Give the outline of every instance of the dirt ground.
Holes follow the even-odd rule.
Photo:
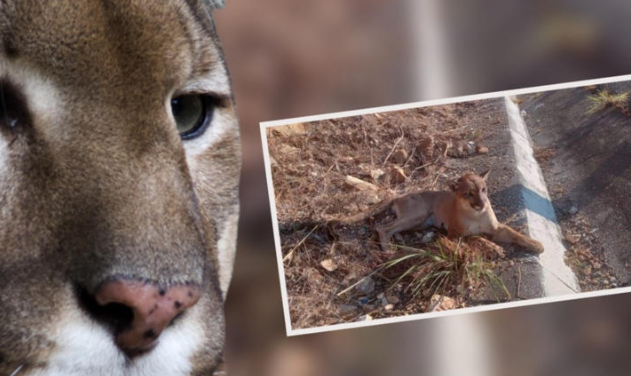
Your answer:
[[[382,252],[377,243],[373,224],[390,221],[393,217],[387,214],[348,226],[330,226],[327,219],[364,212],[383,199],[409,191],[446,189],[448,182],[467,172],[480,173],[490,167],[492,172],[488,182],[490,197],[499,220],[521,229],[524,217],[520,214],[509,150],[510,142],[502,99],[489,100],[374,114],[268,128],[267,136],[292,328],[305,328],[413,314],[523,298],[520,293],[520,280],[534,260],[509,246],[503,248],[483,239],[473,237],[459,243],[449,241],[436,230],[404,232],[394,237],[389,252]],[[538,292],[527,292],[521,294],[537,296]]]

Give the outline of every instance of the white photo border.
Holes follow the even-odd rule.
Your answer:
[[[621,287],[612,289],[541,298],[535,298],[527,300],[490,304],[481,306],[462,308],[445,311],[421,313],[405,316],[375,319],[368,321],[336,324],[318,327],[302,329],[292,329],[282,255],[281,244],[277,215],[266,130],[272,127],[370,114],[406,110],[410,109],[505,97],[584,87],[584,86],[608,84],[618,82],[631,81],[631,74],[602,78],[576,81],[518,89],[431,100],[355,110],[261,122],[260,128],[265,170],[268,190],[271,216],[283,307],[284,316],[287,336],[294,336],[373,326],[386,324],[407,322],[425,319],[519,307],[620,294],[631,292],[631,287]]]

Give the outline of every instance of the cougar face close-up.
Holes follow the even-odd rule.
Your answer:
[[[210,13],[217,4],[193,0],[57,0],[1,0],[0,5],[0,375],[77,376],[210,375],[221,362],[224,339],[223,303],[231,275],[236,239],[240,142],[229,79]]]

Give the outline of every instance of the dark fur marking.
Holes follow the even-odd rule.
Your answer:
[[[10,58],[15,58],[19,55],[17,47],[14,43],[12,39],[11,40],[10,38],[5,41],[4,46],[4,51],[7,57]]]
[[[156,336],[156,334],[153,329],[149,329],[142,335],[146,338],[155,338]]]

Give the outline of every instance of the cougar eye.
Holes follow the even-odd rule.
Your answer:
[[[25,97],[18,87],[14,85],[9,81],[0,79],[0,126],[10,129],[14,129],[19,126],[24,126],[30,123],[29,111],[28,113]]]
[[[196,94],[187,94],[176,97],[171,100],[171,110],[176,122],[177,128],[182,139],[189,139],[201,136],[211,121],[215,104],[209,96]]]

